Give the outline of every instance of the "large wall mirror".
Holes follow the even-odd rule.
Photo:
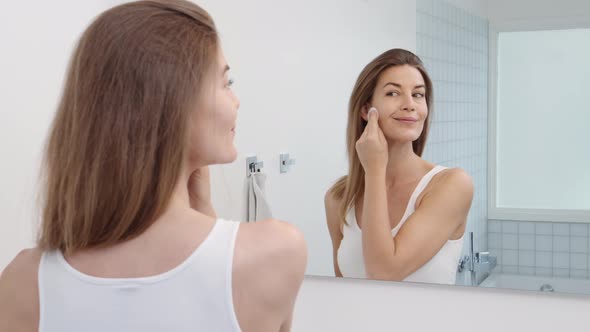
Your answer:
[[[266,174],[266,196],[274,217],[286,220],[304,230],[309,246],[308,275],[430,282],[468,286],[512,288],[543,291],[590,293],[589,269],[590,163],[584,142],[590,137],[582,127],[588,117],[582,91],[590,87],[588,59],[590,8],[585,2],[569,1],[558,7],[531,1],[376,1],[324,2],[307,6],[297,3],[272,7],[269,3],[230,12],[219,2],[204,3],[219,17],[232,62],[236,63],[237,90],[243,97],[240,133],[236,141],[244,155],[234,164],[215,169],[218,179],[229,185],[217,192],[219,207],[236,219],[243,219],[242,184],[246,157],[255,155],[265,162],[261,172]],[[462,169],[472,180],[473,192],[463,231],[448,233],[448,242],[427,232],[424,237],[433,236],[436,249],[423,247],[426,240],[398,229],[397,236],[407,238],[398,244],[400,257],[421,262],[402,261],[386,269],[367,271],[371,254],[357,225],[343,226],[341,242],[334,248],[326,212],[326,194],[339,178],[348,174],[347,137],[349,103],[359,76],[375,58],[394,47],[409,50],[420,58],[433,85],[429,132],[421,158],[439,166]],[[388,193],[390,227],[404,218],[410,226],[409,208],[425,201],[418,193],[423,178],[409,182],[404,194]],[[297,162],[284,173],[279,170],[281,153],[287,153]],[[262,6],[271,6],[273,15],[256,16]],[[394,255],[374,258],[374,263],[395,259]],[[362,220],[364,213],[356,213],[353,220]],[[416,249],[404,246],[416,242]],[[414,223],[429,221],[415,218]],[[429,250],[429,257],[419,254]],[[446,189],[451,195],[455,187]]]
[[[219,217],[251,223],[269,216],[295,224],[305,235],[309,250],[307,275],[358,278],[590,294],[590,154],[588,149],[590,112],[583,96],[590,86],[590,3],[570,0],[560,2],[524,0],[501,1],[465,0],[374,0],[281,2],[265,1],[194,0],[210,12],[220,30],[222,43],[241,102],[235,140],[240,154],[234,163],[212,167],[213,201]],[[81,15],[62,19],[72,35],[48,28],[33,34],[18,30],[6,39],[11,46],[3,56],[3,91],[15,91],[3,98],[7,108],[21,111],[5,112],[7,120],[0,123],[5,140],[0,145],[12,159],[3,165],[6,188],[22,188],[16,192],[2,190],[2,212],[6,215],[0,231],[0,268],[4,267],[20,248],[32,244],[30,234],[34,226],[22,226],[33,218],[34,179],[42,142],[59,97],[59,88],[74,41],[90,19],[103,9],[125,1],[105,1],[100,5],[75,5]],[[39,54],[35,38],[46,42],[43,62],[21,54]],[[16,149],[10,136],[24,141],[22,149]],[[30,131],[15,127],[13,123],[30,123]],[[27,97],[32,88],[40,92],[37,99]],[[32,77],[29,83],[6,77]],[[6,220],[24,220],[19,226],[9,225]],[[18,24],[18,14],[3,21]],[[24,114],[33,108],[36,115]]]

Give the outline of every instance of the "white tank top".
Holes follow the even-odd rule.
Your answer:
[[[81,273],[68,264],[60,251],[45,252],[42,257],[39,269],[40,332],[75,331],[95,332],[114,331],[240,331],[233,304],[232,293],[232,266],[235,240],[240,223],[218,219],[211,231],[202,243],[186,260],[176,267],[164,273],[154,276],[135,278],[98,278]]]
[[[460,239],[454,240],[448,240],[436,255],[429,261],[413,273],[406,277],[403,281],[445,284],[455,284],[456,278],[456,272],[462,250],[463,242],[463,235]],[[355,211],[353,206],[348,212],[346,218],[348,225],[345,224],[343,228],[343,238],[337,253],[337,260],[340,271],[344,277],[361,278],[367,278],[366,274],[362,248],[362,234],[355,217]],[[432,178],[447,167],[440,166],[436,166],[421,179],[411,196],[403,216],[400,221],[391,231],[394,238],[399,230],[411,214],[415,212],[415,206],[416,200],[429,183]]]

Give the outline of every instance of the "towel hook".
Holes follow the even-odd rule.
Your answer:
[[[280,165],[280,173],[285,173],[289,172],[290,168],[290,166],[295,164],[295,159],[290,157],[289,153],[280,153],[279,157]]]
[[[246,164],[247,168],[246,173],[248,177],[252,174],[256,173],[260,173],[262,168],[264,164],[263,161],[258,161],[258,160],[257,156],[251,156],[246,158]]]

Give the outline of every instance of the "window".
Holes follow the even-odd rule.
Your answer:
[[[560,30],[510,31],[498,32],[491,36],[494,40],[490,48],[492,59],[491,70],[490,117],[490,219],[583,222],[590,222],[590,29],[564,29]]]

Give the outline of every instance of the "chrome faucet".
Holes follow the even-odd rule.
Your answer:
[[[477,282],[476,279],[477,273],[489,273],[496,267],[497,263],[496,257],[490,255],[489,252],[480,252],[474,253],[474,236],[473,232],[470,232],[470,249],[469,254],[460,259],[458,268],[458,272],[463,272],[466,268],[470,273],[470,277],[471,286],[477,286]]]

